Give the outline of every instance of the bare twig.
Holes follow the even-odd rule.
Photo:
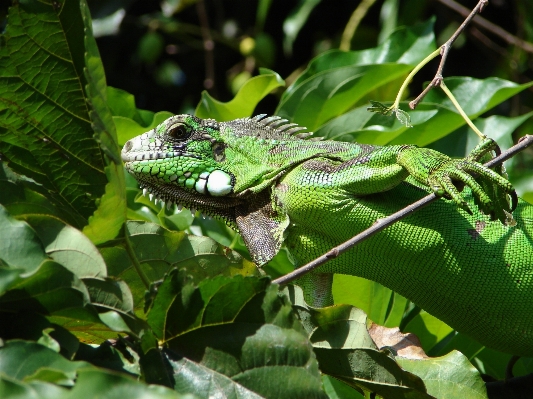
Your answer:
[[[199,0],[196,5],[197,7],[197,11],[200,22],[205,53],[205,58],[206,76],[204,81],[204,85],[205,89],[209,91],[213,88],[215,83],[214,60],[214,48],[215,44],[211,37],[211,33],[209,28],[209,24],[204,2],[203,0]]]
[[[284,284],[288,283],[306,274],[327,262],[328,260],[333,259],[365,240],[411,214],[421,208],[435,201],[439,198],[434,193],[429,195],[391,215],[378,220],[369,228],[327,252],[327,253],[286,275],[272,281],[273,283]],[[485,166],[490,167],[497,166],[517,153],[532,145],[533,145],[533,135],[526,135],[517,144],[485,164]]]
[[[508,43],[521,48],[526,52],[533,53],[533,43],[525,41],[514,35],[506,31],[497,25],[478,15],[476,15],[472,22],[476,25],[485,29],[497,36],[501,38]],[[452,0],[436,0],[465,17],[471,13],[469,9]]]
[[[414,110],[417,106],[432,88],[439,86],[443,78],[442,72],[447,59],[447,57],[452,46],[455,41],[474,17],[477,14],[481,12],[488,3],[488,0],[480,0],[456,31],[440,49],[441,59],[439,66],[434,78],[418,97],[409,103],[410,108]]]
[[[362,0],[352,14],[343,32],[339,49],[345,51],[349,51],[351,42],[356,30],[359,25],[361,21],[367,13],[369,9],[377,0]]]

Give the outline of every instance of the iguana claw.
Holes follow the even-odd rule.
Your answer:
[[[416,148],[408,148],[399,154],[398,163],[407,169],[415,179],[431,187],[436,195],[449,197],[461,208],[470,214],[472,213],[469,207],[460,192],[464,186],[468,186],[473,194],[476,204],[482,212],[500,220],[504,224],[508,223],[510,213],[517,203],[516,194],[510,182],[500,174],[482,165],[477,161],[484,161],[490,159],[490,152],[498,148],[496,143],[490,138],[480,143],[465,159],[453,159],[430,149]],[[509,196],[513,206],[510,206]],[[503,170],[498,171],[503,174]]]

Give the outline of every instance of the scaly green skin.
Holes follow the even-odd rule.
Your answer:
[[[141,186],[163,201],[181,204],[222,219],[240,231],[255,262],[260,266],[269,261],[284,242],[298,264],[304,264],[372,225],[376,219],[389,215],[433,191],[452,199],[442,199],[402,220],[299,280],[308,301],[316,305],[327,305],[332,302],[331,285],[333,273],[356,275],[378,282],[401,294],[456,329],[495,349],[515,354],[533,356],[533,206],[519,200],[513,215],[516,224],[510,223],[507,194],[513,190],[507,180],[476,162],[486,156],[491,147],[485,143],[465,159],[453,160],[435,151],[408,146],[381,147],[340,142],[304,140],[301,128],[288,125],[277,117],[265,118],[261,116],[220,123],[179,114],[169,119],[155,129],[129,141],[121,152],[126,168],[137,178]],[[452,183],[452,179],[466,186],[461,195]]]

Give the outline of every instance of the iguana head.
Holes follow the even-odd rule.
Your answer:
[[[220,163],[224,157],[224,145],[219,133],[219,124],[213,120],[204,120],[188,115],[176,115],[166,120],[155,128],[126,142],[121,153],[126,168],[138,181],[145,194],[149,191],[155,198],[170,204],[174,203],[190,208],[200,208],[204,212],[223,217],[232,217],[228,212],[235,203],[229,196],[233,191],[234,176],[221,168]]]
[[[126,168],[138,181],[144,193],[149,192],[156,198],[169,204],[174,203],[190,208],[196,208],[209,215],[221,218],[239,229],[256,263],[265,263],[277,252],[283,240],[283,233],[288,223],[288,218],[272,201],[271,192],[265,189],[274,184],[277,179],[294,165],[324,150],[320,149],[313,150],[308,141],[302,138],[310,133],[300,133],[304,129],[277,117],[266,118],[262,115],[219,123],[211,119],[202,119],[188,115],[177,115],[168,119],[152,130],[132,139],[125,143],[121,154]]]
[[[211,207],[240,203],[236,199],[263,190],[293,162],[275,162],[273,155],[276,148],[288,141],[301,141],[302,136],[293,134],[304,129],[277,117],[266,118],[262,115],[252,118],[245,118],[223,123],[219,123],[211,119],[202,119],[189,115],[177,115],[168,119],[155,128],[126,142],[122,151],[122,158],[128,171],[139,181],[141,187],[163,201],[177,202],[189,207],[201,208],[207,204]],[[213,209],[202,209],[207,212]]]

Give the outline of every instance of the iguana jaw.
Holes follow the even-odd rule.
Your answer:
[[[203,214],[223,219],[226,223],[235,224],[235,208],[242,204],[242,200],[231,197],[219,197],[203,196],[171,183],[163,184],[146,179],[141,176],[136,176],[139,182],[139,186],[143,191],[143,195],[149,195],[150,200],[152,200],[156,203],[159,201],[166,204],[168,210],[174,203],[179,208],[184,207],[189,209],[194,213],[197,209]]]

